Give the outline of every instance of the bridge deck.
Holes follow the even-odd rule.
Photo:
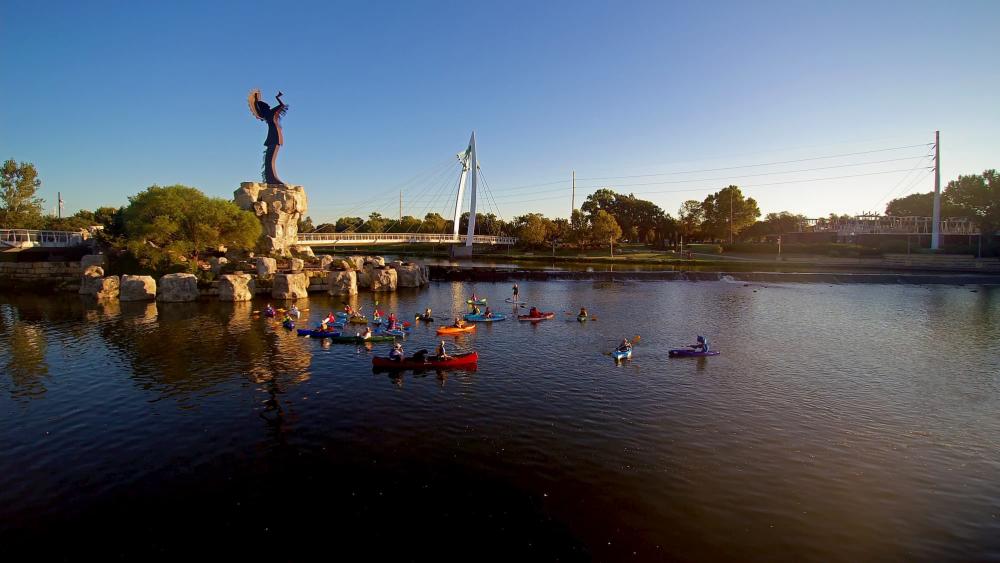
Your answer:
[[[467,239],[466,235],[455,236],[451,234],[417,233],[299,233],[298,238],[299,244],[313,246],[345,246],[352,245],[359,246],[381,244],[405,244],[420,243],[443,244],[465,244]],[[473,244],[490,245],[511,245],[516,243],[516,237],[512,237],[481,235],[474,235]]]

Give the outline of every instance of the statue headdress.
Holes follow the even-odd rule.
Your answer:
[[[265,118],[261,116],[258,112],[256,105],[259,100],[260,100],[261,96],[260,90],[255,88],[251,90],[248,96],[248,103],[251,114],[259,120],[264,121]]]

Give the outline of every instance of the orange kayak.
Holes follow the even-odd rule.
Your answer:
[[[439,335],[458,334],[463,333],[472,332],[476,330],[476,324],[470,324],[466,326],[461,328],[450,326],[441,327],[437,329],[437,334]]]

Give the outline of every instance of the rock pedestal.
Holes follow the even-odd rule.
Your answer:
[[[220,301],[224,301],[239,302],[252,300],[254,292],[253,281],[253,277],[249,274],[229,274],[220,277],[218,288],[218,297]]]
[[[258,257],[255,262],[257,274],[260,276],[267,276],[275,274],[277,271],[277,264],[275,259],[266,257]]]
[[[253,211],[263,225],[263,245],[265,252],[274,255],[288,256],[297,244],[298,233],[297,228],[298,222],[307,211],[307,197],[302,186],[279,184],[268,184],[257,182],[243,182],[234,193],[234,201],[244,210]],[[301,252],[306,253],[306,247],[296,249]]]
[[[382,292],[395,291],[397,288],[397,275],[396,271],[390,268],[372,268],[370,275],[370,289],[374,292]]]
[[[120,281],[120,301],[153,301],[156,297],[157,289],[157,285],[154,279],[150,276],[128,275],[122,275]]]
[[[397,287],[421,287],[429,283],[429,272],[427,267],[414,263],[397,261],[389,263],[389,267],[395,271],[397,276]]]
[[[156,300],[163,302],[186,302],[198,300],[199,294],[197,283],[197,278],[193,274],[181,273],[169,274],[162,276],[158,283]]]

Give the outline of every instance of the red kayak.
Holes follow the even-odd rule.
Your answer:
[[[395,361],[385,357],[373,357],[372,362],[374,367],[397,369],[430,369],[453,368],[463,368],[474,367],[478,361],[478,353],[474,351],[462,354],[455,355],[443,360],[432,356],[427,356],[424,361],[417,361],[410,358],[403,359],[402,361]]]
[[[541,312],[538,316],[526,315],[520,315],[517,317],[519,321],[530,321],[535,322],[554,318],[555,314],[554,312]]]

